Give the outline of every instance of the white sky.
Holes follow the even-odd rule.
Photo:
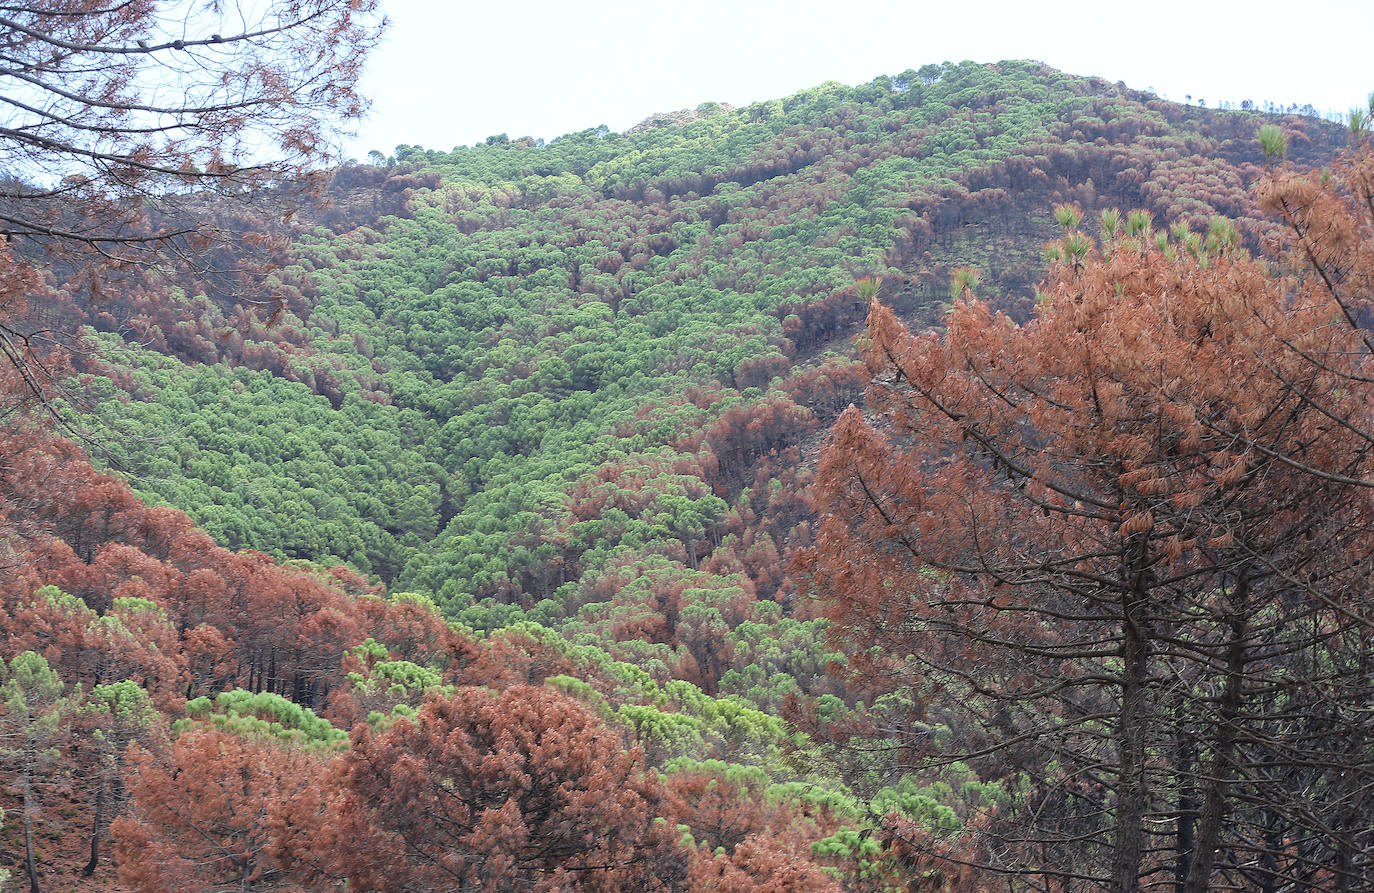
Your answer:
[[[503,0],[382,0],[392,28],[370,62],[363,87],[375,104],[345,153],[361,160],[371,148],[389,154],[398,143],[447,150],[497,133],[548,138],[602,124],[621,132],[650,115],[715,101],[741,106],[833,80],[852,85],[930,63],[1031,58],[1071,73],[1104,77],[1178,101],[1267,100],[1341,111],[1365,102],[1374,85],[1374,3],[1369,0],[1187,0],[1050,0],[940,0],[674,0]]]

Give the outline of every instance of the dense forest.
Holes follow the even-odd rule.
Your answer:
[[[337,167],[319,191],[288,170],[245,187],[186,189],[147,226],[205,218],[235,238],[192,242],[196,263],[87,262],[24,238],[4,247],[0,331],[16,348],[0,371],[0,865],[36,890],[908,891],[1374,888],[1368,482],[1374,479],[1366,320],[1374,268],[1366,117],[1345,126],[1305,115],[1196,108],[1029,62],[927,65],[852,88],[831,82],[772,102],[653,116],[623,135],[594,127],[547,142],[501,135],[444,153],[410,146]]]

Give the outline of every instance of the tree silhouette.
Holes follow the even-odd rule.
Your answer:
[[[231,194],[268,179],[299,171],[329,154],[328,134],[339,119],[357,118],[364,106],[356,90],[362,61],[376,40],[375,3],[338,0],[285,0],[264,6],[236,3],[207,6],[182,0],[153,3],[88,5],[73,9],[48,1],[9,7],[0,18],[9,60],[0,84],[6,111],[0,123],[0,156],[12,180],[4,191],[0,217],[6,235],[41,240],[73,240],[112,254],[167,233],[132,226],[142,208],[109,204],[116,199],[160,197],[172,184]]]
[[[362,63],[379,35],[375,0],[284,0],[262,5],[236,2],[205,4],[194,0],[72,5],[41,0],[0,10],[0,31],[8,60],[0,74],[0,160],[6,173],[0,188],[0,234],[69,258],[59,275],[100,295],[104,277],[126,278],[131,265],[200,253],[217,234],[205,200],[211,194],[242,199],[274,182],[280,189],[331,153],[330,135],[340,122],[358,118],[365,106],[356,89]],[[27,261],[13,259],[7,246],[0,264],[16,265],[21,275],[8,276],[0,300],[0,355],[17,371],[22,391],[56,413],[49,400],[74,333],[69,308],[37,305]],[[264,240],[261,232],[241,244]]]

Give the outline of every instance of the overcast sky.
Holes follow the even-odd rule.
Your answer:
[[[929,63],[1030,58],[1075,74],[1100,76],[1179,101],[1269,101],[1341,111],[1365,102],[1374,85],[1374,3],[1369,0],[1303,0],[1278,4],[1270,0],[1039,2],[816,0],[523,0],[382,0],[392,28],[370,62],[364,85],[374,107],[345,152],[356,159],[406,143],[440,150],[478,142],[491,134],[550,138],[602,124],[620,132],[652,114],[717,101],[739,106],[784,96],[830,79],[853,85]]]

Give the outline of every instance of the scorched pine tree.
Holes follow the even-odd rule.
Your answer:
[[[822,460],[817,490],[823,522],[806,564],[858,672],[881,689],[907,691],[912,714],[876,732],[890,772],[924,773],[963,760],[986,779],[1002,779],[1014,795],[957,835],[943,836],[891,819],[904,848],[1005,875],[1012,889],[1345,890],[1374,888],[1374,783],[1370,563],[1374,548],[1374,372],[1365,321],[1374,265],[1374,162],[1358,148],[1336,170],[1308,176],[1272,171],[1259,188],[1260,199],[1289,225],[1294,251],[1274,267],[1247,256],[1230,226],[1216,220],[1207,234],[1154,232],[1145,212],[1102,214],[1099,241],[1082,233],[1077,209],[1058,210],[1064,231],[1037,314],[1021,327],[965,294],[938,333],[912,334],[883,305],[871,308],[865,354],[872,375],[867,412],[851,407],[838,421]]]

